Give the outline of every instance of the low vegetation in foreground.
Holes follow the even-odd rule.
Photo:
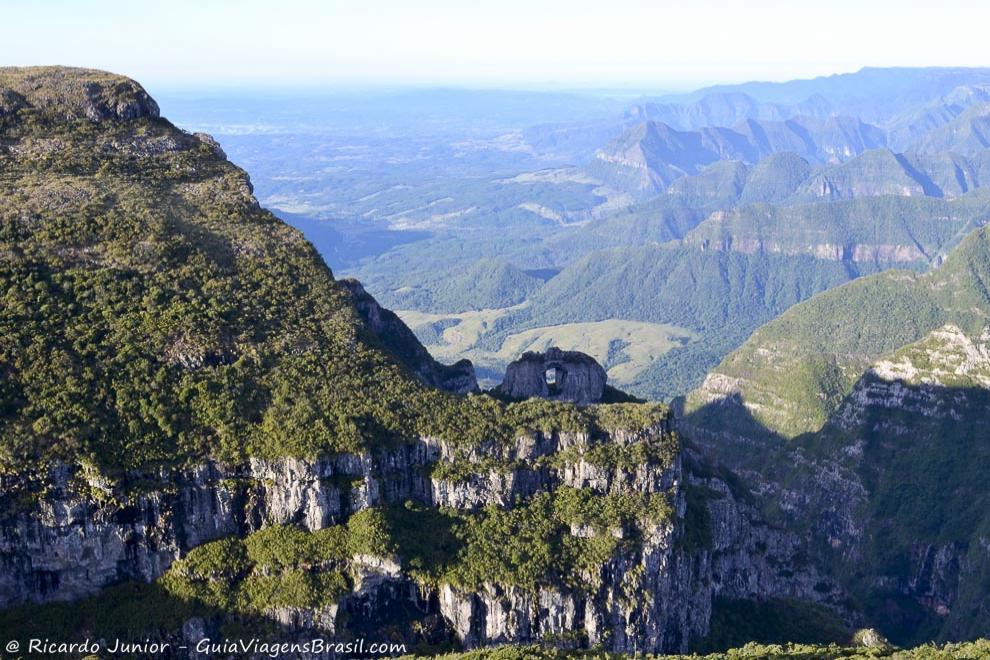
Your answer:
[[[543,648],[536,646],[517,646],[482,649],[464,653],[452,653],[433,657],[444,660],[617,660],[630,657],[659,660],[731,660],[739,658],[783,658],[799,660],[852,660],[890,658],[897,660],[979,660],[990,656],[990,640],[981,639],[973,642],[953,643],[942,645],[928,644],[910,649],[895,649],[884,646],[875,647],[804,644],[765,644],[751,643],[741,647],[705,655],[631,655],[607,653],[598,651],[571,651]]]

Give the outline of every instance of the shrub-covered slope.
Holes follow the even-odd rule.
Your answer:
[[[434,312],[455,312],[472,309],[504,308],[521,303],[542,283],[540,279],[507,262],[484,258],[469,265],[464,271],[449,277],[441,273],[423,273],[422,283],[389,291],[382,299],[383,304],[396,309],[413,309]]]
[[[511,433],[521,425],[555,425],[550,406],[533,416],[486,399],[460,399],[420,385],[376,339],[355,310],[353,295],[338,283],[303,235],[258,206],[245,173],[227,161],[209,136],[187,134],[157,116],[157,106],[134,81],[98,72],[60,69],[6,69],[1,71],[0,154],[0,374],[0,462],[6,472],[42,467],[52,460],[83,461],[109,471],[216,457],[234,461],[253,455],[314,455],[373,446],[386,440],[431,435],[446,437]]]

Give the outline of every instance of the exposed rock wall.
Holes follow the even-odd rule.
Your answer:
[[[158,478],[175,486],[129,496],[80,470],[61,468],[48,477],[53,488],[0,523],[0,604],[79,598],[123,579],[153,580],[192,547],[226,535],[243,534],[267,525],[293,523],[314,530],[345,521],[351,513],[366,507],[411,499],[427,505],[474,509],[493,503],[511,507],[517,499],[565,485],[610,493],[672,492],[675,518],[650,529],[637,549],[625,547],[604,564],[590,592],[562,584],[533,591],[493,584],[468,592],[443,583],[436,588],[416,585],[393,559],[371,557],[354,559],[362,567],[351,594],[331,609],[272,611],[269,616],[288,628],[335,631],[338,611],[363,613],[361,617],[388,616],[399,592],[403,606],[437,618],[463,646],[553,639],[563,646],[594,644],[620,651],[683,650],[691,638],[706,634],[714,596],[747,597],[790,596],[836,604],[840,596],[834,586],[801,564],[798,538],[762,524],[753,506],[739,500],[719,478],[699,476],[683,465],[683,454],[667,464],[647,464],[630,467],[595,465],[580,457],[596,442],[626,445],[662,437],[671,432],[669,420],[640,433],[617,432],[605,437],[561,433],[519,438],[512,443],[469,450],[430,438],[375,453],[338,455],[319,460],[255,460],[237,468],[212,463]],[[487,460],[510,466],[505,469],[480,468],[468,479],[446,480],[429,476],[429,467],[435,463]],[[707,544],[688,544],[686,528],[700,517],[688,514],[687,488],[703,488]],[[580,458],[551,468],[539,459],[565,451]],[[8,482],[3,492],[11,492],[16,483]]]
[[[985,635],[990,618],[985,596],[990,567],[990,518],[986,514],[985,474],[988,427],[985,414],[990,404],[990,331],[966,332],[951,323],[928,333],[924,338],[876,359],[864,372],[819,432],[782,444],[739,423],[736,429],[690,426],[684,431],[744,478],[752,491],[759,493],[778,524],[791,529],[807,529],[812,539],[813,559],[864,602],[883,603],[865,614],[896,643],[913,643],[913,629],[940,630],[942,638],[963,639]],[[726,417],[744,420],[748,415],[734,378],[712,373],[695,396]]]

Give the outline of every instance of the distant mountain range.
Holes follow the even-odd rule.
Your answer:
[[[885,146],[886,138],[881,130],[851,117],[832,117],[821,119],[801,116],[782,121],[745,119],[731,128],[709,127],[691,131],[679,131],[662,122],[648,121],[629,129],[595,154],[595,159],[588,167],[589,172],[600,176],[607,182],[618,182],[619,187],[633,186],[640,191],[661,191],[677,179],[697,172],[714,162],[728,160],[755,163],[767,156],[782,152],[792,152],[810,161],[826,163],[842,162],[867,150]]]
[[[777,153],[792,153],[812,163],[837,164],[905,140],[904,135],[889,136],[881,129],[851,117],[834,116],[823,119],[798,116],[784,121],[744,119],[731,128],[713,127],[683,131],[657,121],[647,121],[628,129],[597,152],[585,169],[611,184],[643,195],[662,191],[680,178],[697,173],[715,162],[734,161],[752,164]],[[982,169],[986,160],[985,152],[990,146],[990,103],[981,103],[968,108],[947,122],[916,136],[898,155],[907,176],[918,179],[914,170],[940,169],[934,173],[953,192],[965,192],[979,183],[974,182],[973,168]],[[859,183],[859,172],[840,175]],[[885,173],[864,171],[868,178],[875,179]],[[881,155],[876,162],[865,167],[883,166]],[[920,194],[937,194],[924,189]],[[903,129],[912,133],[916,126]]]
[[[690,130],[711,126],[731,126],[748,119],[767,121],[782,121],[796,116],[827,118],[833,114],[833,106],[825,96],[817,94],[800,103],[791,105],[763,102],[741,91],[729,91],[708,94],[693,102],[685,103],[647,101],[632,106],[627,112],[628,117],[634,120],[660,121],[681,130]]]
[[[669,95],[655,100],[659,103],[674,103],[690,105],[708,97],[723,95],[745,95],[754,99],[757,104],[775,104],[779,107],[794,107],[803,104],[829,108],[830,113],[855,115],[870,123],[882,123],[903,114],[912,106],[924,106],[940,99],[953,99],[957,89],[990,85],[990,68],[943,67],[917,68],[887,68],[865,67],[855,72],[781,82],[753,82],[705,87],[689,94]]]
[[[526,132],[526,138],[535,149],[548,152],[560,151],[581,162],[596,159],[649,171],[645,177],[630,177],[633,187],[662,188],[672,180],[718,159],[735,159],[753,162],[768,154],[789,149],[812,161],[831,162],[846,159],[868,149],[886,146],[897,152],[951,152],[969,156],[990,146],[987,117],[990,112],[990,69],[866,69],[855,73],[782,83],[750,83],[706,88],[691,94],[639,100],[621,117],[576,125],[548,125]]]

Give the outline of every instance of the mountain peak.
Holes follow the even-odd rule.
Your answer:
[[[38,112],[50,120],[77,120],[86,119],[94,121],[121,120],[159,116],[159,106],[140,84],[126,77],[98,70],[55,66],[0,68],[0,118],[25,110]]]

